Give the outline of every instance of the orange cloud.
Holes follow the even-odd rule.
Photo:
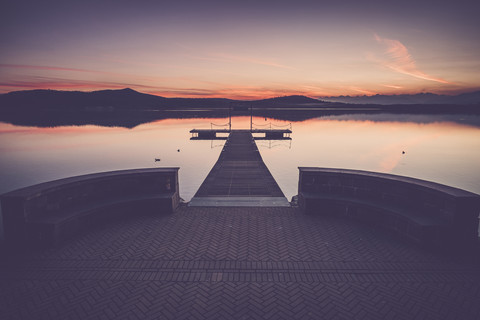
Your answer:
[[[126,87],[130,87],[139,90],[145,91],[156,87],[132,83],[120,82],[104,82],[100,81],[78,80],[44,77],[30,77],[22,81],[18,81],[0,82],[0,88],[10,89],[11,88],[33,89],[76,90],[90,90],[113,89],[122,89]]]
[[[167,97],[218,98],[227,98],[243,100],[251,100],[290,95],[299,95],[318,96],[318,92],[311,91],[298,88],[277,88],[250,86],[224,85],[216,83],[202,83],[198,86],[182,87],[157,85],[153,84],[149,85],[125,82],[110,82],[83,80],[75,80],[64,78],[42,77],[26,77],[24,81],[20,80],[0,82],[0,93],[21,89],[43,89],[66,90],[76,90],[89,91],[107,89],[122,89],[128,87],[145,93]],[[195,82],[194,79],[184,79],[188,82]]]
[[[408,51],[408,49],[399,41],[390,39],[382,38],[375,34],[375,38],[377,42],[383,44],[386,48],[385,52],[386,58],[382,61],[380,61],[382,65],[393,70],[397,72],[415,77],[420,79],[432,81],[447,84],[451,83],[442,79],[431,76],[419,70],[416,65],[415,61]]]
[[[305,95],[313,97],[319,96],[318,92],[299,90],[292,88],[287,89],[279,88],[240,86],[230,86],[218,87],[209,89],[203,88],[188,88],[158,87],[157,89],[150,91],[144,91],[147,93],[168,97],[188,97],[199,98],[197,97],[206,98],[226,98],[242,100],[253,100],[283,96],[294,95]]]
[[[377,93],[375,92],[374,92],[367,90],[356,87],[349,87],[349,89],[353,90],[353,91],[361,93],[365,95],[374,95]]]
[[[395,85],[391,85],[383,84],[381,85],[388,88],[397,89],[402,89],[403,87]]]

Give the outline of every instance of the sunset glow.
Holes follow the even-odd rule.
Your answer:
[[[167,3],[151,1],[104,1],[100,4],[91,0],[74,3],[55,1],[42,2],[9,1],[0,12],[2,44],[0,52],[0,94],[17,90],[50,89],[87,91],[130,87],[138,91],[168,97],[222,97],[238,99],[255,99],[297,94],[314,97],[348,95],[396,94],[428,92],[443,94],[456,94],[480,89],[480,43],[478,39],[480,23],[475,13],[477,4],[471,1],[436,3],[434,9],[427,4],[410,1],[394,4],[376,1],[319,2],[315,1],[237,2],[209,1],[196,2],[188,0]]]

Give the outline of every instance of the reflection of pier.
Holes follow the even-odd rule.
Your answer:
[[[254,138],[249,130],[231,130],[227,140],[218,160],[197,192],[189,205],[194,206],[247,206],[256,207],[260,206],[267,207],[289,206],[288,202],[275,180],[264,163],[256,145]],[[210,133],[216,136],[217,130],[206,130]]]
[[[225,129],[193,129],[189,132],[192,134],[191,140],[227,140],[228,136],[226,135],[217,135],[220,134],[228,134],[237,130]],[[252,129],[246,131],[250,132],[252,135],[257,134],[261,134],[264,136],[252,136],[256,140],[291,140],[290,134],[293,132],[289,129]]]

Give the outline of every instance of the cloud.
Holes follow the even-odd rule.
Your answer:
[[[62,71],[72,73],[87,73],[100,75],[117,76],[131,76],[133,75],[114,72],[103,71],[86,69],[75,68],[71,68],[58,66],[50,66],[34,65],[12,64],[0,64],[0,68],[20,69],[29,70],[53,71]]]
[[[225,98],[249,100],[280,96],[299,94],[306,94],[305,90],[297,90],[293,88],[287,89],[266,87],[248,86],[224,85],[213,83],[207,83],[208,88],[204,87],[205,83],[202,83],[198,86],[185,87],[154,85],[146,85],[137,83],[102,81],[76,80],[63,78],[45,77],[29,77],[29,79],[9,81],[0,81],[0,92],[7,92],[13,90],[45,89],[62,90],[74,90],[89,91],[107,89],[122,89],[128,87],[145,93],[168,97],[214,98]]]
[[[185,88],[163,87],[159,87],[155,90],[149,91],[144,91],[153,94],[160,95],[166,97],[175,97],[208,98],[226,98],[244,100],[254,100],[281,96],[306,94],[305,91],[292,89],[287,89],[264,87],[242,86],[229,86],[227,87],[218,87],[209,89],[203,88]]]
[[[395,85],[382,84],[380,85],[388,88],[397,89],[402,89],[403,87]]]
[[[70,68],[51,66],[26,65],[8,64],[0,64],[0,67],[3,68],[25,69],[34,70],[38,70],[59,71],[67,71],[91,73],[100,73],[102,72],[84,69]]]
[[[356,87],[349,87],[349,89],[354,91],[357,92],[361,93],[365,95],[374,95],[377,93],[367,90]]]
[[[386,67],[399,73],[405,74],[417,78],[425,80],[441,83],[447,84],[451,83],[443,79],[434,77],[423,72],[418,69],[416,65],[415,61],[408,51],[408,50],[400,41],[396,40],[382,38],[375,34],[375,38],[377,42],[385,46],[385,51],[384,53],[386,58],[380,61],[381,64]]]
[[[136,84],[135,83],[115,82],[109,82],[65,79],[61,78],[39,77],[29,77],[31,78],[21,81],[16,80],[14,81],[6,81],[0,82],[0,88],[11,88],[34,89],[47,89],[70,90],[88,90],[111,89],[121,89],[129,87],[136,89],[150,89],[155,87]]]

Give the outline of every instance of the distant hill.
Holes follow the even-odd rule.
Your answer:
[[[105,90],[89,92],[46,90],[40,90],[18,91],[0,95],[0,105],[3,107],[8,107],[32,109],[54,109],[69,110],[88,109],[97,110],[120,109],[127,109],[136,108],[143,109],[156,107],[161,105],[165,102],[165,98],[155,96],[141,93],[131,89],[127,88],[120,90]]]
[[[294,121],[300,121],[327,115],[384,113],[393,114],[480,114],[480,104],[390,104],[386,105],[365,103],[361,104],[348,104],[337,102],[328,102],[299,95],[279,97],[259,100],[246,101],[217,98],[169,98],[141,93],[128,88],[119,90],[105,90],[89,92],[44,90],[18,91],[0,95],[0,121],[20,125],[47,127],[53,126],[90,124],[106,126],[121,126],[130,128],[142,123],[147,123],[154,120],[174,118],[201,118],[226,117],[230,114],[237,115],[251,115]],[[471,101],[471,94],[457,95],[458,101]]]
[[[323,103],[322,101],[304,96],[290,96],[252,101],[243,101],[220,98],[167,98],[138,92],[129,88],[118,90],[105,90],[89,92],[69,91],[42,90],[17,91],[0,95],[0,108],[36,110],[58,110],[67,111],[71,110],[80,111],[146,110],[158,110],[188,108],[208,108],[212,109],[233,107],[237,106],[248,107],[252,106],[256,107],[310,105],[318,105]]]
[[[114,111],[134,112],[139,111],[147,112],[152,111],[176,111],[195,110],[199,111],[212,110],[224,110],[228,108],[245,113],[252,107],[257,110],[265,109],[278,110],[328,110],[362,112],[366,110],[371,110],[391,112],[437,113],[442,112],[459,112],[480,113],[480,91],[453,96],[448,96],[429,94],[385,96],[380,95],[357,97],[335,97],[325,98],[333,102],[296,95],[249,101],[235,100],[220,98],[169,98],[142,93],[127,88],[118,90],[103,90],[90,92],[42,90],[17,91],[4,94],[0,94],[0,113],[4,119],[6,115],[16,114],[21,117],[27,113],[32,117],[36,114],[46,111],[53,112],[57,114],[64,112],[89,113],[110,113]]]
[[[324,103],[324,102],[318,99],[316,99],[300,95],[293,95],[289,96],[285,96],[259,100],[251,101],[255,104],[259,105],[266,104],[271,105],[275,104],[280,105],[301,105],[314,104],[318,105]]]
[[[409,95],[410,94],[398,95],[389,95],[357,96],[347,96],[325,97],[321,98],[326,101],[337,102],[352,104],[378,104],[382,105],[401,104],[480,104],[480,91],[475,91],[477,92],[466,93],[453,96],[432,94],[433,93],[424,93]]]

